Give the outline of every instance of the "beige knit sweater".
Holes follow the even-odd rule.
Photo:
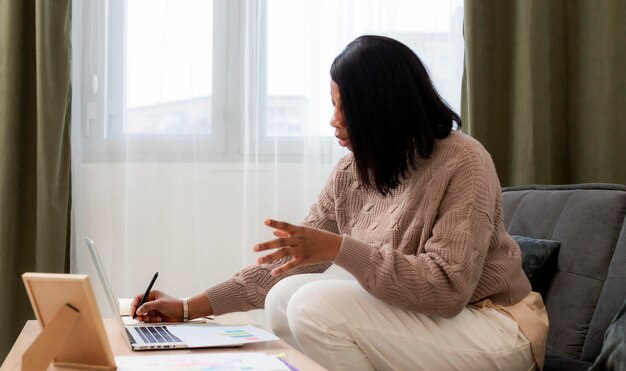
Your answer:
[[[391,194],[384,196],[360,186],[353,157],[350,153],[339,161],[319,197],[302,224],[344,235],[335,263],[350,272],[369,293],[386,302],[424,314],[453,317],[467,305],[488,298],[494,303],[506,306],[520,301],[530,293],[530,285],[521,268],[520,250],[504,229],[500,185],[491,157],[479,142],[464,134],[453,131],[447,138],[437,141],[430,159],[419,160],[416,170],[411,172]],[[253,265],[243,269],[230,279],[207,290],[207,295],[215,314],[249,310],[263,307],[266,294],[273,285],[286,275],[272,277],[269,271],[283,262],[277,262],[266,266]],[[288,274],[323,272],[331,263],[297,268]]]

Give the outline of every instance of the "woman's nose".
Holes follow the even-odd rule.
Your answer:
[[[333,114],[330,119],[330,125],[335,128],[339,128],[341,124],[339,119],[338,118],[336,113],[333,113]]]

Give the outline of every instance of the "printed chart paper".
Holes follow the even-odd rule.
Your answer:
[[[237,326],[229,326],[219,325],[211,326],[169,325],[168,330],[174,335],[180,338],[185,338],[185,342],[189,347],[204,346],[223,346],[252,343],[276,340],[280,340],[275,335],[251,325]]]
[[[230,352],[226,353],[203,353],[148,356],[116,356],[115,360],[118,371],[146,371],[150,370],[163,371],[167,370],[178,371],[198,371],[202,370],[221,371],[233,371],[237,370],[256,371],[288,371],[291,369],[283,363],[278,357],[256,352]]]

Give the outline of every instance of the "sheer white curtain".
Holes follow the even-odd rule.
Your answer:
[[[155,271],[160,272],[155,287],[181,297],[190,296],[226,278],[256,258],[250,246],[273,236],[261,223],[266,216],[297,223],[307,214],[336,161],[347,153],[337,145],[328,122],[331,114],[328,70],[333,59],[349,41],[362,34],[381,34],[397,38],[413,48],[427,65],[441,93],[458,112],[462,71],[462,0],[437,1],[363,0],[344,1],[326,0],[211,1],[199,0],[74,0],[73,203],[73,271],[94,273],[83,243],[86,236],[95,240],[115,293],[127,298],[143,290]]]

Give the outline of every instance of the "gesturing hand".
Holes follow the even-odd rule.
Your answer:
[[[340,235],[322,230],[303,226],[295,226],[285,222],[266,219],[263,223],[270,227],[274,228],[273,234],[278,238],[273,240],[258,244],[253,247],[256,252],[274,249],[278,250],[257,259],[257,264],[263,264],[272,262],[288,256],[293,257],[290,261],[272,270],[271,274],[275,276],[286,272],[302,265],[309,265],[333,261],[338,253],[342,240]]]

